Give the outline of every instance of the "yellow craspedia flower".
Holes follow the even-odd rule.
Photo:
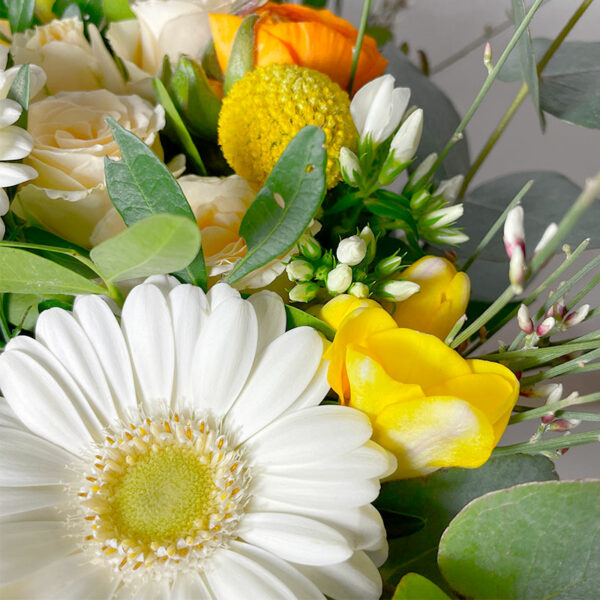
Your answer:
[[[338,159],[341,146],[355,148],[357,135],[350,111],[350,101],[347,93],[323,73],[295,65],[268,65],[248,73],[232,87],[223,102],[218,125],[219,143],[226,159],[235,172],[257,187],[263,185],[275,164],[290,141],[304,126],[313,125],[321,127],[326,134],[327,164],[327,186],[331,189],[340,179]]]
[[[391,478],[400,479],[424,475],[442,467],[478,468],[486,461],[503,434],[519,394],[519,384],[514,374],[502,365],[486,361],[465,359],[435,336],[411,329],[399,328],[389,314],[372,300],[358,302],[351,296],[341,295],[324,306],[319,315],[338,331],[324,358],[329,361],[328,381],[343,403],[362,411],[369,416],[373,427],[373,439],[396,456],[398,463],[397,469]]]

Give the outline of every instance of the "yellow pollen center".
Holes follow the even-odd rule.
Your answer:
[[[144,456],[135,464],[128,467],[121,479],[115,486],[113,509],[114,522],[124,536],[135,538],[147,543],[157,540],[174,538],[200,525],[210,511],[215,491],[211,469],[200,463],[192,451],[180,448],[163,448],[157,452]]]

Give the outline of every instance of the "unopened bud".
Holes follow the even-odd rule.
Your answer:
[[[353,235],[340,241],[336,254],[338,261],[347,265],[354,266],[362,262],[366,255],[367,251],[367,245],[364,239],[363,239],[357,235]]]
[[[580,307],[576,310],[570,313],[565,317],[564,322],[565,327],[572,327],[579,324],[586,319],[588,315],[590,310],[590,304],[585,304]]]
[[[456,222],[464,213],[464,204],[458,204],[456,205],[444,207],[427,214],[424,220],[424,224],[431,228],[437,229]]]
[[[525,252],[524,212],[522,206],[518,205],[509,211],[504,226],[504,244],[509,258],[512,258],[516,248],[521,248],[524,259]]]
[[[550,317],[545,319],[537,326],[536,331],[537,335],[541,337],[545,336],[552,331],[556,324],[556,320],[552,317]]]
[[[312,279],[314,272],[314,267],[307,261],[300,259],[293,260],[286,266],[286,272],[290,281],[305,282],[309,281]]]
[[[458,258],[457,254],[454,250],[450,249],[446,249],[444,252],[444,256],[449,262],[453,263],[453,264],[457,262]]]
[[[328,291],[333,295],[342,294],[349,288],[352,283],[353,276],[351,267],[346,264],[340,264],[327,274],[326,284]]]
[[[441,196],[449,205],[455,202],[458,196],[464,180],[464,175],[458,175],[447,180],[443,180],[438,187],[434,195],[437,197]]]
[[[423,110],[419,108],[410,114],[402,124],[398,131],[393,138],[390,147],[390,155],[399,166],[408,163],[413,157],[420,143],[423,127]]]
[[[459,245],[469,240],[469,237],[460,230],[451,228],[440,228],[442,229],[437,229],[427,232],[427,239],[432,242],[441,244],[454,245]]]
[[[534,332],[534,325],[532,320],[530,317],[529,312],[526,305],[522,304],[519,309],[517,317],[519,326],[522,331],[528,335]]]
[[[564,299],[561,298],[555,303],[549,309],[546,314],[547,317],[553,316],[558,320],[562,320],[566,313],[566,307]]]
[[[411,197],[410,201],[410,205],[413,210],[419,210],[423,208],[428,204],[431,199],[431,195],[425,190],[421,190],[423,191],[418,192]]]
[[[378,284],[375,289],[375,294],[380,298],[394,302],[400,302],[405,300],[420,290],[420,286],[414,282],[401,280],[394,280]]]
[[[365,284],[361,282],[354,282],[348,290],[348,294],[349,294],[361,299],[368,298],[369,294],[369,287]]]
[[[545,415],[541,417],[541,421],[543,424],[547,424],[551,423],[554,419],[554,413],[550,413],[547,415]]]
[[[366,264],[370,264],[375,257],[376,253],[376,240],[375,236],[373,232],[369,226],[365,226],[360,232],[359,237],[365,241],[367,248],[365,259]]]
[[[551,223],[546,229],[543,234],[539,241],[534,250],[534,255],[543,249],[547,244],[555,235],[558,229],[557,223]]]
[[[493,68],[491,63],[492,57],[492,50],[490,42],[488,41],[485,46],[484,51],[483,61],[489,73],[490,72],[491,72]]]
[[[355,186],[357,181],[357,177],[359,177],[361,173],[360,165],[357,157],[351,150],[346,147],[342,147],[340,150],[339,157],[340,169],[345,182],[349,185]]]
[[[546,404],[553,404],[561,400],[563,393],[563,384],[543,384],[536,386],[536,389],[542,392],[542,397],[547,394]]]
[[[550,423],[549,430],[555,432],[566,432],[578,426],[582,421],[575,419],[571,420],[563,419],[557,419]]]
[[[290,290],[289,294],[289,298],[290,302],[309,302],[313,300],[316,296],[319,290],[318,284],[311,282],[307,282],[305,283],[301,283],[295,286]]]
[[[299,240],[298,243],[299,249],[301,254],[308,259],[315,260],[320,258],[322,252],[321,247],[318,241],[311,235],[304,234]]]
[[[385,278],[391,276],[401,268],[402,260],[401,256],[394,255],[383,259],[379,261],[375,267],[375,275],[379,278]]]
[[[425,185],[429,178],[421,182],[419,181],[424,178],[426,174],[430,171],[437,160],[438,156],[437,153],[431,153],[421,162],[414,172],[410,179],[411,186],[413,186],[420,182],[422,186]]]
[[[509,273],[509,279],[514,292],[517,294],[523,293],[523,283],[525,282],[526,274],[526,266],[524,252],[520,246],[515,246],[510,260]]]

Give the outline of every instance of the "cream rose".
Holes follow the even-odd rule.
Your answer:
[[[106,122],[108,116],[142,139],[162,157],[162,151],[157,133],[165,124],[163,107],[159,105],[155,107],[138,96],[119,96],[105,90],[82,92],[63,92],[32,104],[29,112],[28,129],[34,140],[34,149],[25,162],[36,169],[38,176],[33,182],[21,188],[15,198],[13,208],[16,213],[60,236],[84,247],[91,246],[90,238],[97,223],[113,208],[105,186],[104,173],[104,157],[116,158],[120,156],[119,149]]]
[[[92,24],[88,25],[89,43],[84,34],[82,22],[76,18],[62,20],[55,20],[45,25],[38,26],[23,33],[15,33],[12,40],[11,51],[15,64],[35,64],[43,68],[47,76],[46,89],[51,95],[61,91],[91,90],[104,88],[116,93],[125,93],[125,81],[107,49],[96,27]]]
[[[131,90],[146,97],[152,94],[151,78],[158,74],[162,63],[163,58],[166,54],[172,62],[176,62],[181,54],[199,59],[211,38],[208,16],[208,12],[227,12],[237,3],[233,0],[146,0],[132,3],[131,8],[138,19],[125,20],[111,23],[107,32],[107,38],[114,52],[123,62],[128,72]]]

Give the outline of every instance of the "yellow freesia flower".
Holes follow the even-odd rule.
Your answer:
[[[519,393],[519,384],[513,373],[503,365],[479,360],[466,360],[436,337],[415,330],[398,327],[391,316],[375,302],[346,296],[339,296],[321,309],[320,317],[337,329],[336,337],[324,357],[330,361],[328,381],[343,403],[363,411],[370,417],[374,429],[373,439],[394,454],[398,460],[398,468],[391,478],[400,479],[424,475],[442,467],[458,467],[475,468],[486,462],[503,433]]]
[[[446,259],[434,256],[425,256],[403,271],[401,276],[403,280],[411,281],[419,284],[421,290],[403,302],[394,305],[393,316],[399,327],[405,327],[434,335],[443,341],[457,321],[464,313],[467,306],[470,294],[470,280],[466,273],[456,271],[455,267]]]

